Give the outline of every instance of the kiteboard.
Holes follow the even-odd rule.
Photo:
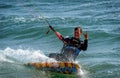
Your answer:
[[[72,74],[79,73],[77,72],[81,69],[80,68],[79,64],[71,62],[29,62],[31,63],[23,64],[26,66],[32,68],[30,67],[34,68],[38,70],[47,71],[60,73],[67,74]]]

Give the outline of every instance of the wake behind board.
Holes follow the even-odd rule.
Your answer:
[[[80,70],[80,66],[78,64],[70,62],[37,62],[33,63],[29,63],[25,64],[25,66],[30,67],[37,68],[35,69],[46,71],[54,72],[68,74],[72,74],[76,73]]]

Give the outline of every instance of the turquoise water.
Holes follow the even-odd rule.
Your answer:
[[[0,78],[51,78],[54,76],[53,75],[45,73],[45,72],[33,70],[27,68],[22,64],[29,62],[36,62],[55,61],[47,57],[48,54],[54,52],[60,52],[60,50],[63,44],[62,43],[51,31],[47,36],[46,33],[49,30],[48,25],[45,20],[46,18],[52,26],[64,36],[73,36],[73,31],[74,27],[79,26],[83,27],[83,32],[88,31],[89,35],[89,39],[88,50],[83,52],[82,50],[76,61],[78,62],[81,67],[83,74],[82,78],[119,78],[120,74],[120,40],[120,1],[118,0],[63,0],[65,1],[57,0],[23,0],[1,0],[0,3]],[[81,39],[84,39],[82,35]],[[69,78],[66,75],[65,78]],[[60,77],[63,78],[64,75]]]

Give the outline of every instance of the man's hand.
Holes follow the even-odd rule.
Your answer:
[[[84,34],[85,41],[86,40],[88,40],[88,34],[87,30]]]

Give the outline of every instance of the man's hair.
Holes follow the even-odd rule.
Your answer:
[[[79,28],[82,34],[82,28],[80,27],[75,27],[74,31],[78,30]]]

